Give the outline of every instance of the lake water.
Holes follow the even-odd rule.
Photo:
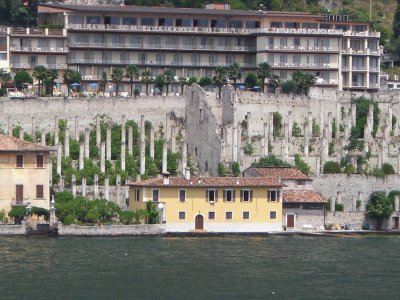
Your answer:
[[[0,237],[0,299],[114,299],[286,299],[400,299],[399,273],[400,267],[400,236],[376,236],[370,237],[324,238],[300,237],[208,237],[188,238],[184,237],[88,238],[42,238]]]

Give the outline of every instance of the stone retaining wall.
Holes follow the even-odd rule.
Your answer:
[[[166,233],[165,225],[157,224],[152,225],[121,225],[99,226],[75,226],[77,225],[64,226],[60,225],[58,229],[59,236],[117,236],[140,235],[161,235]]]
[[[0,225],[0,236],[21,235],[25,235],[25,225]]]

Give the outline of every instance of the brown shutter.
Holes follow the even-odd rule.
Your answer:
[[[277,202],[280,202],[280,197],[281,191],[279,190],[277,190]]]
[[[223,202],[226,202],[227,196],[227,190],[224,189],[223,192]]]
[[[16,185],[16,204],[23,204],[23,185]]]
[[[36,198],[40,199],[44,197],[43,192],[43,185],[36,185]]]
[[[232,201],[235,202],[235,192],[237,191],[233,190],[232,193]]]
[[[17,154],[16,157],[16,167],[21,168],[23,167],[23,155],[21,154]]]
[[[253,190],[250,190],[250,202],[254,201],[253,200]]]
[[[215,202],[219,201],[218,200],[218,191],[219,190],[215,189]]]
[[[208,189],[206,189],[205,192],[205,201],[208,202]]]
[[[240,190],[240,202],[243,202],[244,195],[244,191],[242,190]]]
[[[38,154],[40,155],[37,155],[37,168],[42,168],[44,164],[44,158],[42,154]]]

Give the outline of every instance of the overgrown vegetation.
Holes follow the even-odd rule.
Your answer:
[[[391,197],[387,196],[385,192],[377,191],[378,192],[373,192],[370,196],[366,209],[367,215],[369,218],[376,219],[377,223],[379,229],[381,229],[384,220],[389,218],[394,210],[393,203],[394,196],[395,192],[391,194]]]

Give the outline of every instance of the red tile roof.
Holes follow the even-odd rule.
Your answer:
[[[49,152],[51,149],[48,147],[43,146],[17,138],[2,134],[0,134],[0,152]]]
[[[289,190],[283,192],[283,202],[286,203],[323,203],[327,202],[318,192],[310,190]]]
[[[290,167],[251,167],[244,171],[246,172],[248,170],[253,171],[259,176],[271,178],[276,178],[284,180],[307,180],[311,181],[313,179],[311,179],[300,171],[298,169]]]
[[[170,177],[168,185],[163,184],[163,178],[150,179],[142,181],[128,183],[128,185],[136,187],[163,187],[167,186],[174,187],[233,187],[237,186],[242,187],[281,187],[285,186],[282,182],[275,178],[253,177],[244,178],[236,177],[192,177],[188,180],[183,177]]]

